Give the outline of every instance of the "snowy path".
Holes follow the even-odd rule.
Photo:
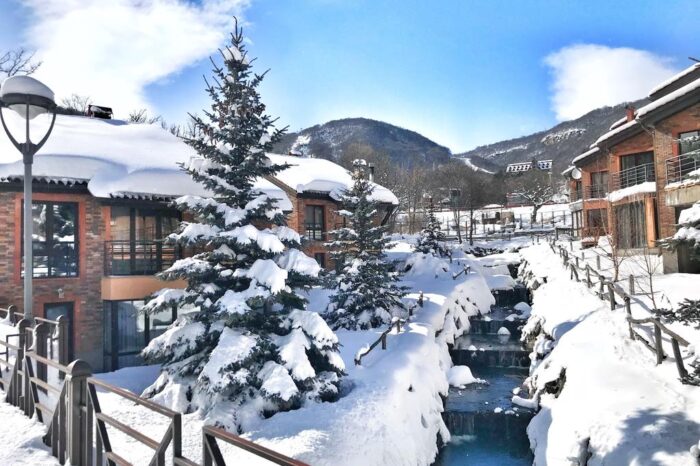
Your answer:
[[[558,396],[543,394],[540,400],[541,410],[527,429],[535,452],[535,465],[576,465],[590,452],[589,466],[610,465],[688,466],[697,464],[688,449],[700,440],[700,388],[680,384],[673,364],[667,363],[657,366],[653,355],[639,343],[629,339],[624,310],[610,311],[608,304],[601,301],[583,284],[571,281],[558,260],[546,244],[529,248],[521,252],[537,276],[548,276],[548,282],[534,292],[532,319],[537,319],[548,336],[555,340],[555,347],[542,362],[536,363],[531,376],[532,384],[539,390],[543,390],[546,384],[557,379],[565,371],[564,389]],[[543,344],[536,348],[545,353]]]
[[[4,466],[48,466],[59,465],[58,460],[52,456],[49,449],[43,444],[42,439],[46,429],[42,424],[35,420],[27,418],[19,409],[3,401],[0,401],[0,439],[2,439],[2,448],[0,448],[0,464]],[[0,392],[0,398],[4,400],[4,392]]]

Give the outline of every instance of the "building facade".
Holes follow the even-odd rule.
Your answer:
[[[86,360],[97,372],[141,364],[140,351],[154,338],[164,332],[177,316],[174,309],[153,316],[140,312],[147,297],[165,286],[155,275],[191,252],[162,240],[178,228],[183,214],[169,206],[174,197],[187,194],[207,195],[178,165],[196,157],[189,147],[175,137],[153,125],[127,125],[123,122],[59,115],[53,137],[36,157],[33,187],[34,315],[52,319],[64,314],[68,321],[70,357]],[[326,267],[330,267],[327,248],[323,245],[328,233],[338,225],[338,192],[350,186],[351,176],[346,170],[330,161],[269,154],[273,163],[290,164],[278,177],[256,181],[255,188],[275,199],[288,218],[288,224],[303,236],[305,252]],[[0,239],[0,306],[15,305],[22,309],[22,203],[21,160],[5,141],[0,140],[0,216],[3,233]],[[381,213],[378,222],[386,219],[399,203],[391,192],[377,185],[375,190]],[[186,286],[184,282],[168,282],[167,287]]]

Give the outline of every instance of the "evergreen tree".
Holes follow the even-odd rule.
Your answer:
[[[421,252],[425,254],[430,254],[442,257],[448,255],[448,251],[445,245],[445,236],[441,229],[440,223],[435,214],[435,207],[431,196],[429,205],[427,222],[424,228],[420,233],[415,249],[416,252]]]
[[[671,237],[664,239],[658,242],[664,247],[671,250],[676,250],[682,244],[687,245],[691,256],[691,260],[700,261],[700,202],[696,202],[694,205],[681,211],[679,218],[679,230]]]
[[[318,264],[299,250],[300,235],[284,225],[284,218],[275,201],[253,188],[259,177],[272,176],[285,167],[270,164],[266,154],[283,133],[274,128],[257,91],[264,75],[254,74],[247,58],[241,31],[237,25],[230,44],[223,52],[223,67],[213,62],[213,84],[206,83],[212,108],[201,117],[191,116],[198,135],[185,140],[200,156],[182,168],[212,193],[212,197],[183,196],[175,201],[178,208],[193,215],[194,221],[183,222],[178,232],[170,236],[171,241],[203,252],[177,262],[159,276],[165,280],[186,279],[186,289],[163,289],[144,307],[147,313],[167,312],[174,306],[183,312],[166,332],[153,340],[143,352],[145,361],[162,363],[161,377],[144,393],[178,410],[187,412],[200,411],[212,422],[232,430],[244,430],[248,422],[281,410],[293,409],[309,398],[326,400],[334,398],[344,366],[339,354],[337,337],[318,314],[304,310],[305,300],[294,290],[312,284],[321,270]]]
[[[391,321],[392,311],[402,307],[401,298],[405,291],[395,283],[399,280],[398,273],[393,271],[393,264],[387,260],[384,251],[389,241],[385,234],[385,227],[375,224],[378,203],[372,200],[373,184],[366,176],[367,163],[363,160],[356,160],[353,164],[353,187],[342,194],[340,201],[343,208],[339,213],[344,219],[346,226],[331,232],[333,239],[328,245],[333,249],[332,256],[336,262],[338,271],[335,277],[335,292],[331,297],[326,319],[333,328],[360,329],[373,328]]]

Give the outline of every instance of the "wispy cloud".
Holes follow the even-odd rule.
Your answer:
[[[636,100],[646,96],[649,90],[655,85],[677,72],[670,59],[656,55],[647,51],[624,47],[616,48],[592,44],[579,44],[565,47],[547,56],[544,61],[551,71],[553,77],[552,92],[552,108],[560,121],[576,118],[598,107]]]
[[[30,26],[26,32],[28,45],[37,51],[37,59],[44,61],[36,75],[48,84],[59,97],[74,93],[91,96],[96,103],[113,106],[118,115],[125,115],[131,110],[150,106],[144,91],[145,86],[173,75],[184,68],[213,53],[225,40],[232,26],[234,14],[239,16],[249,4],[249,0],[203,0],[199,3],[181,0],[22,0],[31,12]]]

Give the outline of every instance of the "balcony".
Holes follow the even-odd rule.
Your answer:
[[[608,193],[608,189],[607,186],[601,184],[595,185],[585,186],[583,190],[583,198],[587,200],[592,199],[602,199],[606,197]]]
[[[694,154],[692,155],[681,155],[677,157],[666,160],[666,185],[685,181],[694,177],[700,178],[700,154]]]
[[[655,182],[655,172],[653,163],[648,163],[646,164],[639,165],[611,174],[610,189],[611,191],[615,191],[642,184],[648,182]]]
[[[104,272],[106,276],[154,275],[167,269],[177,260],[184,257],[182,248],[176,245],[168,244],[162,241],[146,240],[140,241],[116,240],[104,242]]]
[[[576,202],[583,199],[582,190],[580,186],[576,189],[570,189],[569,194],[569,202],[571,203]]]

